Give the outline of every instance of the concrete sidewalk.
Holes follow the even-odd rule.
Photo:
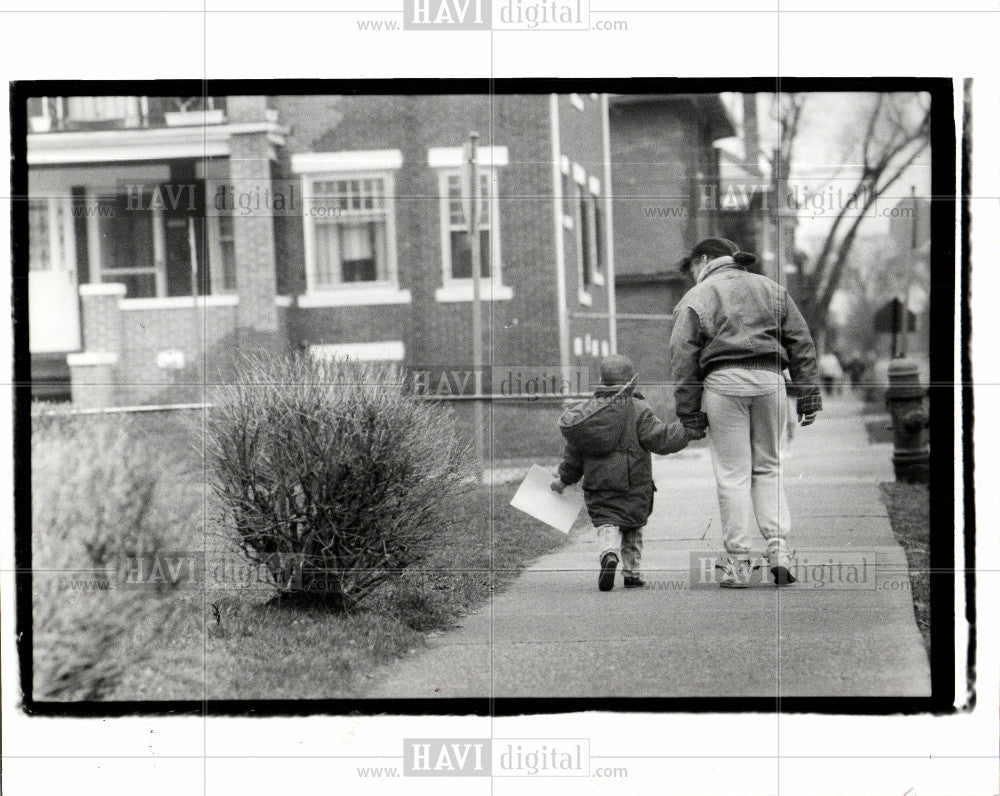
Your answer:
[[[797,430],[784,468],[793,521],[792,547],[813,562],[835,557],[878,564],[865,571],[866,582],[848,588],[774,587],[765,568],[750,589],[691,588],[691,552],[715,555],[721,550],[718,507],[708,450],[703,442],[673,456],[653,458],[658,489],[656,507],[645,532],[644,572],[648,589],[624,591],[620,576],[611,593],[597,591],[597,550],[590,523],[579,521],[567,546],[538,560],[501,595],[465,619],[461,628],[429,640],[426,651],[390,666],[368,696],[400,698],[606,696],[929,696],[929,665],[913,615],[904,553],[894,540],[878,484],[892,479],[890,446],[868,444],[857,401],[835,398],[813,426]]]

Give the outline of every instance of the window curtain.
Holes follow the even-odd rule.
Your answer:
[[[92,97],[67,97],[68,118],[84,122],[110,120],[122,120],[135,115],[134,102],[136,98],[124,96],[96,96]]]

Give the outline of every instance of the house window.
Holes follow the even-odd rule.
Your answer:
[[[94,282],[125,284],[127,299],[169,298],[230,293],[236,290],[235,244],[232,215],[207,211],[205,200],[206,185],[200,180],[168,184],[128,185],[127,190],[110,193],[89,191],[90,209],[87,214],[88,244]]]
[[[124,122],[138,121],[139,111],[137,97],[118,96],[93,96],[89,97],[66,97],[67,116],[73,121],[86,122],[119,121]]]
[[[462,184],[462,172],[442,172],[444,205],[442,212],[443,228],[443,250],[445,281],[472,280],[472,255],[467,222],[462,198],[467,189]],[[494,275],[493,262],[500,263],[495,248],[496,243],[493,225],[495,196],[491,191],[491,185],[494,175],[492,169],[482,169],[477,173],[479,193],[479,211],[476,228],[479,239],[480,274],[482,278],[499,278],[499,274]]]
[[[219,249],[219,258],[221,262],[221,285],[223,292],[235,292],[237,287],[236,280],[235,246],[234,222],[232,215],[227,213],[221,213],[217,216]]]
[[[154,211],[151,188],[133,186],[132,192],[98,196],[96,202],[100,281],[125,284],[127,298],[147,298],[163,295],[162,258],[157,255],[162,246],[162,217]]]
[[[55,249],[58,244],[58,236],[61,225],[52,221],[51,216],[54,209],[49,200],[29,200],[29,271],[45,271],[51,269],[57,261]]]
[[[371,174],[346,177],[325,177],[308,180],[309,206],[307,213],[307,235],[310,252],[307,276],[310,291],[327,291],[356,284],[386,284],[395,281],[390,237],[392,225],[391,176]]]
[[[579,279],[580,302],[587,304],[591,302],[590,289],[595,282],[601,284],[604,278],[600,273],[599,234],[599,218],[596,197],[587,190],[585,179],[573,179],[572,186],[572,213]]]
[[[563,203],[564,216],[571,218],[575,218],[574,204],[576,191],[573,186],[573,183],[568,173],[561,174],[561,184]]]
[[[595,277],[599,278],[603,276],[604,266],[604,253],[605,239],[604,220],[601,210],[600,197],[591,193],[590,200],[593,221],[594,263]]]
[[[581,185],[578,195],[579,211],[579,231],[578,240],[580,248],[580,255],[579,259],[581,270],[581,277],[583,290],[589,290],[595,269],[594,257],[593,232],[594,227],[593,218],[593,207],[589,197]]]

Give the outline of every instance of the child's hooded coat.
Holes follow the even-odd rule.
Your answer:
[[[626,385],[597,387],[593,397],[566,410],[559,421],[560,430],[568,443],[558,474],[564,483],[573,484],[582,478],[586,504],[594,526],[607,524],[627,528],[638,528],[644,526],[652,509],[655,486],[653,482],[650,453],[667,454],[682,450],[688,444],[682,425],[678,422],[668,425],[657,418],[641,395],[634,392],[634,380]]]

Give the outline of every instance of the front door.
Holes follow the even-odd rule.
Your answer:
[[[69,197],[49,197],[29,200],[29,349],[33,353],[68,352],[80,350],[79,304],[71,203]]]
[[[205,217],[205,192],[204,181],[191,180],[182,182],[164,183],[158,187],[163,216],[164,232],[166,287],[168,296],[180,296],[203,295],[208,292],[208,275],[205,265],[204,221]]]

